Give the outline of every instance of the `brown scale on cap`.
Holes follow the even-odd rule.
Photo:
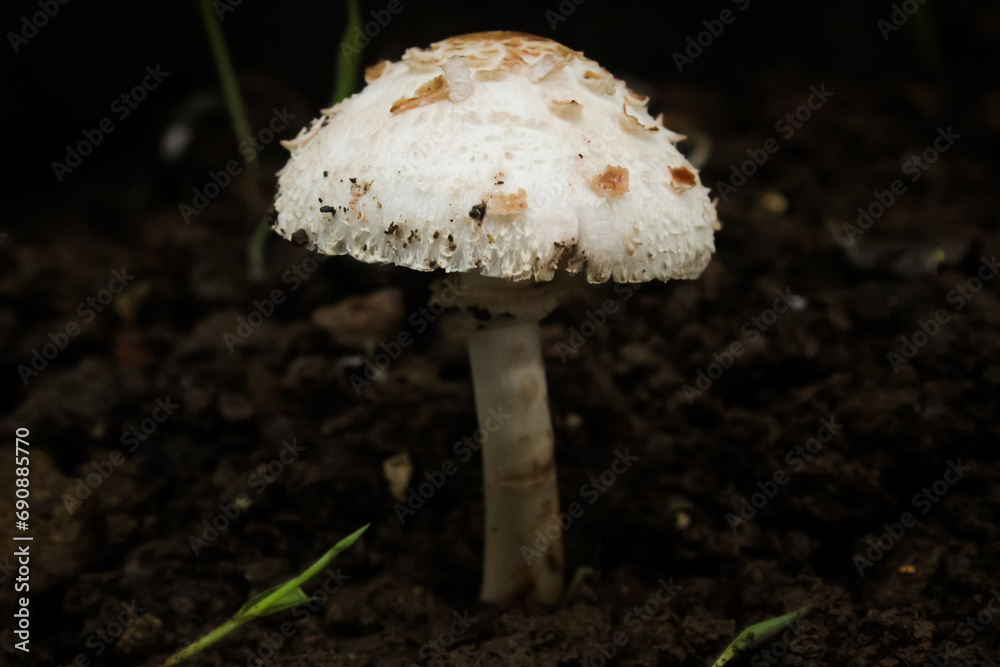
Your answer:
[[[464,56],[471,68],[478,70],[475,76],[481,80],[498,80],[502,75],[497,72],[510,72],[529,65],[527,59],[534,61],[547,55],[561,61],[582,57],[582,54],[552,40],[524,33],[504,31],[491,31],[458,36],[433,44],[427,49],[411,48],[403,55],[403,61],[417,70],[429,70],[441,66],[449,57]]]
[[[614,94],[615,90],[615,78],[608,72],[602,68],[600,72],[596,72],[590,69],[586,70],[583,76],[583,83],[594,92],[599,94],[610,95]]]
[[[608,164],[604,170],[590,181],[590,188],[603,197],[617,197],[627,193],[629,190],[629,172],[627,168],[620,166],[613,166]]]
[[[619,117],[619,121],[622,128],[631,133],[641,136],[648,132],[654,132],[659,131],[659,127],[655,125],[648,127],[644,126],[637,118],[628,114],[626,103],[623,103],[622,108],[623,117]]]
[[[696,177],[685,165],[678,167],[669,167],[669,171],[671,176],[671,186],[675,191],[682,192],[688,190],[696,185]]]
[[[508,50],[507,54],[501,61],[500,66],[509,70],[513,70],[519,67],[526,66],[527,62],[523,58],[521,53],[513,50]]]
[[[645,107],[649,100],[648,96],[636,93],[629,88],[626,88],[625,100],[631,106],[639,108]]]
[[[553,100],[549,103],[548,107],[551,112],[563,120],[572,121],[579,119],[582,111],[583,105],[575,100]]]
[[[508,71],[500,69],[491,69],[478,70],[475,74],[475,79],[482,81],[500,81],[504,79],[509,75]]]
[[[364,76],[365,82],[369,84],[378,79],[384,72],[389,62],[386,60],[382,60],[374,65],[366,67]]]
[[[418,88],[413,97],[407,98],[401,98],[394,103],[390,109],[390,113],[396,114],[415,108],[435,103],[436,102],[448,99],[449,89],[444,75],[440,75]]]
[[[504,215],[513,215],[528,210],[528,205],[526,197],[526,192],[524,188],[519,188],[515,193],[509,194],[491,194],[488,199],[489,210],[493,213]]]
[[[566,66],[568,59],[558,59],[550,54],[546,54],[533,63],[526,74],[532,83],[539,83],[559,71]]]
[[[526,55],[536,57],[549,53],[561,57],[571,57],[580,53],[550,39],[522,32],[506,31],[488,31],[457,36],[432,45],[432,47],[442,46],[446,56],[457,55],[463,55],[464,51],[480,52],[486,55],[491,46],[503,46],[508,52],[512,52],[520,56]]]

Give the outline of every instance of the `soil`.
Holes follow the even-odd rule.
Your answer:
[[[153,665],[220,624],[252,596],[301,572],[342,537],[370,522],[363,537],[306,587],[319,601],[247,625],[191,661],[201,665],[481,665],[707,665],[748,625],[808,606],[803,618],[736,658],[730,665],[991,665],[1000,662],[1000,461],[995,410],[1000,393],[997,156],[1000,134],[996,6],[923,7],[933,40],[922,42],[915,23],[884,40],[875,23],[893,8],[848,6],[823,30],[775,45],[791,18],[777,9],[755,5],[682,77],[670,58],[717,8],[691,7],[661,41],[659,73],[622,54],[631,40],[625,28],[609,23],[613,48],[582,38],[612,10],[587,3],[554,32],[539,7],[526,29],[580,46],[614,71],[632,72],[689,154],[706,155],[700,177],[720,198],[716,257],[700,279],[641,287],[589,286],[586,299],[558,310],[542,325],[562,501],[585,507],[564,532],[570,589],[560,606],[501,609],[478,601],[483,513],[478,455],[463,461],[452,446],[477,430],[462,328],[452,312],[416,326],[434,276],[314,255],[271,234],[262,278],[248,278],[247,243],[257,217],[244,194],[255,186],[269,199],[284,155],[276,142],[263,153],[256,185],[242,178],[184,225],[179,207],[235,154],[222,111],[194,112],[197,85],[180,80],[161,102],[174,110],[120,122],[129,135],[53,189],[48,160],[100,114],[117,85],[89,95],[48,144],[39,172],[14,178],[20,192],[0,236],[0,363],[4,369],[0,431],[11,449],[16,428],[30,429],[30,656],[14,649],[14,546],[0,552],[0,663]],[[256,128],[282,103],[299,116],[280,135],[291,136],[324,101],[277,65],[271,73],[243,75]],[[402,522],[382,463],[406,452],[415,489],[451,461],[457,470]],[[444,34],[428,34],[431,14],[414,6],[412,19],[389,27],[369,51],[397,58],[403,46],[484,27],[455,17]],[[195,145],[168,166],[156,158],[156,138],[183,119],[195,122]],[[243,32],[267,25],[267,14],[246,7],[225,21],[237,64],[253,58]],[[413,335],[384,371],[356,380],[402,330]],[[0,533],[6,545],[15,533],[13,492],[2,491]],[[49,342],[60,348],[36,375],[20,371]],[[214,84],[208,52],[195,52],[206,87]],[[752,45],[772,55],[743,63],[738,50]],[[15,470],[0,468],[0,489],[14,489]],[[610,467],[624,453],[638,460],[618,475]],[[190,40],[202,40],[200,26],[187,17]],[[826,46],[847,43],[841,63]],[[862,230],[858,207],[873,215]]]

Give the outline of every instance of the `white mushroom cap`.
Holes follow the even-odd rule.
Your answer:
[[[279,174],[276,230],[290,240],[295,233],[324,254],[348,254],[363,261],[391,263],[419,270],[474,271],[489,277],[547,282],[559,271],[585,274],[589,282],[636,282],[698,277],[714,252],[713,232],[718,226],[715,208],[696,171],[673,144],[682,139],[648,114],[645,99],[590,59],[551,40],[519,33],[493,32],[453,37],[424,49],[408,49],[400,62],[382,62],[366,71],[367,88],[330,109],[286,145],[292,157]]]

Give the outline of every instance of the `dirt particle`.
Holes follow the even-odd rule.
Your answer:
[[[301,247],[309,244],[310,240],[310,236],[308,232],[304,229],[299,229],[292,235],[291,240],[294,245]]]
[[[324,205],[319,208],[320,212],[323,213],[330,213],[332,214],[336,212],[336,207],[328,205]]]
[[[485,200],[472,206],[470,210],[468,215],[475,220],[483,220],[485,216],[487,204]]]

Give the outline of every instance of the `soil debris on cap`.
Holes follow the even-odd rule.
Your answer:
[[[470,217],[476,220],[483,220],[485,216],[487,206],[486,201],[483,201],[478,204],[474,205],[469,212]]]

